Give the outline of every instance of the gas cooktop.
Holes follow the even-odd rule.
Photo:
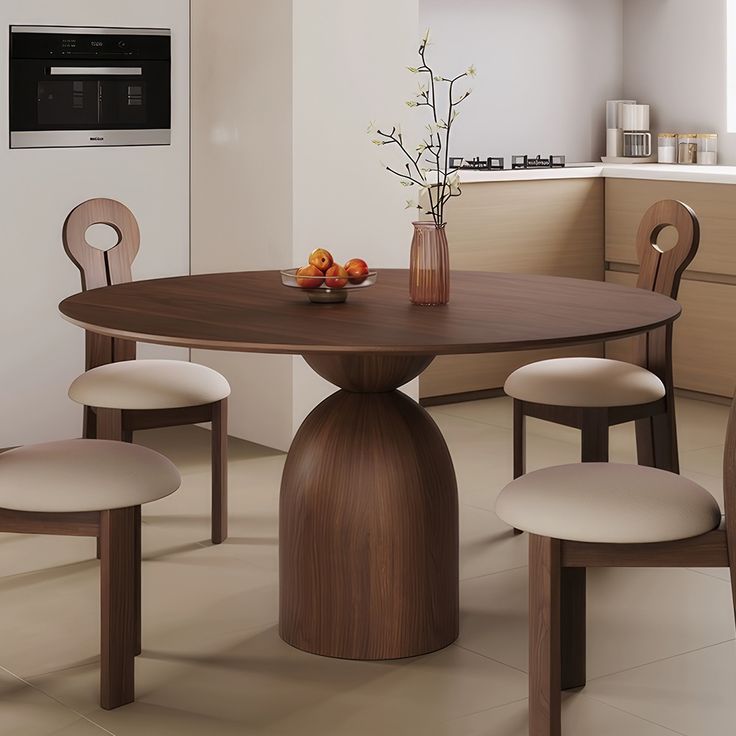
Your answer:
[[[567,167],[565,155],[534,156],[524,155],[514,155],[511,159],[511,170],[563,168]],[[501,171],[506,170],[504,157],[477,157],[468,159],[460,157],[451,157],[449,161],[450,168],[462,170],[491,171]]]

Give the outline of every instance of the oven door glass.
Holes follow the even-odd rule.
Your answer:
[[[101,93],[100,98],[100,123],[102,127],[145,126],[149,119],[147,87],[145,80],[138,78],[133,79],[107,79],[100,82]]]
[[[97,125],[99,118],[99,86],[97,81],[68,79],[70,80],[49,80],[38,82],[37,87],[37,121],[40,126],[49,127],[75,127],[90,128]]]

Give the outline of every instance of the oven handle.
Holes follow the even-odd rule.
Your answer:
[[[50,68],[49,72],[51,76],[64,75],[72,75],[77,76],[81,75],[96,76],[141,76],[143,72],[142,67],[61,67],[55,66]]]

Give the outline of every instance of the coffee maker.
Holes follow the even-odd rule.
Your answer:
[[[633,160],[650,158],[652,154],[652,135],[650,129],[650,110],[649,105],[637,104],[635,100],[612,100],[607,102],[606,110],[607,126],[607,154],[606,158],[612,161],[619,159]]]

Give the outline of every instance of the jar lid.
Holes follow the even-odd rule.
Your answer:
[[[660,133],[658,137],[661,138],[675,138],[679,135],[676,133]]]
[[[680,138],[695,138],[699,135],[696,133],[679,133],[678,136]]]
[[[714,139],[718,137],[718,134],[714,133],[698,133],[696,137],[711,139]]]

